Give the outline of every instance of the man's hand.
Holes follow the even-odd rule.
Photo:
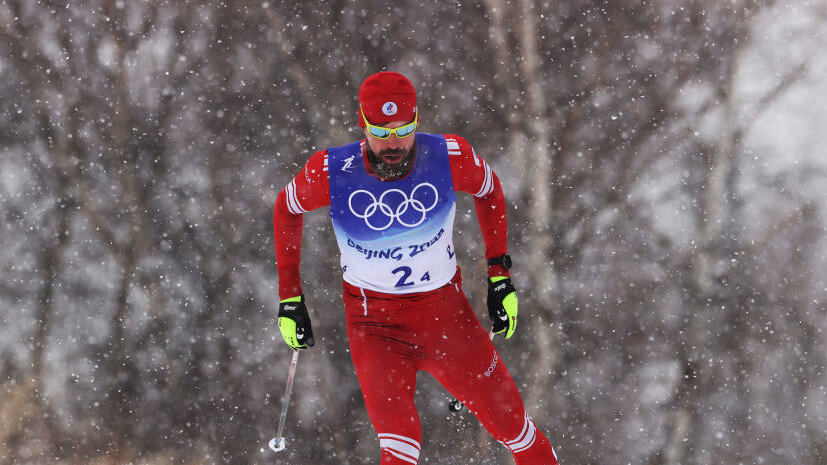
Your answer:
[[[505,338],[508,339],[513,335],[516,329],[518,309],[518,302],[515,289],[510,278],[503,276],[497,276],[489,278],[488,289],[488,297],[487,301],[489,314],[493,327],[494,334],[505,332]]]
[[[304,295],[286,299],[280,301],[278,317],[278,325],[285,342],[293,349],[305,349],[314,346],[315,342],[313,335],[310,319],[304,301]]]

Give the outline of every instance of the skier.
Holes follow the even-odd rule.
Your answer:
[[[411,82],[399,73],[384,71],[369,76],[360,86],[358,120],[366,138],[351,144],[316,152],[290,183],[278,195],[274,209],[274,226],[280,298],[278,325],[286,343],[294,350],[312,347],[315,343],[299,274],[303,213],[328,205],[342,259],[344,306],[351,354],[371,422],[378,433],[382,465],[416,464],[420,453],[421,429],[414,401],[416,372],[424,369],[469,408],[488,431],[512,453],[517,465],[557,465],[553,448],[526,412],[515,384],[463,293],[452,238],[456,191],[472,193],[485,244],[488,263],[488,310],[494,333],[512,338],[517,324],[517,297],[508,272],[512,262],[507,253],[506,203],[498,177],[463,137],[451,134],[436,135],[416,132],[419,121],[415,90]]]

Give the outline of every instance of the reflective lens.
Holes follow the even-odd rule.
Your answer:
[[[398,137],[405,137],[413,133],[416,127],[416,123],[412,123],[408,125],[406,125],[396,129],[397,138]]]
[[[377,126],[371,126],[373,125],[367,127],[371,135],[378,138],[388,138],[392,132],[390,130]]]
[[[385,139],[389,138],[391,134],[395,134],[399,138],[404,138],[409,136],[415,132],[418,122],[418,115],[417,113],[413,122],[398,128],[386,128],[384,127],[371,125],[367,120],[363,112],[360,107],[361,113],[366,127],[372,136],[381,139]]]

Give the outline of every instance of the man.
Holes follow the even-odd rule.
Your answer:
[[[273,211],[280,297],[278,324],[286,343],[295,350],[314,346],[315,342],[300,280],[299,269],[303,213],[327,205],[341,253],[347,330],[351,353],[368,413],[378,434],[383,465],[418,463],[421,433],[418,414],[413,403],[417,370],[426,370],[474,413],[489,432],[513,453],[517,465],[557,465],[554,450],[526,412],[514,382],[463,294],[452,239],[456,191],[472,193],[483,236],[489,268],[488,308],[494,332],[511,339],[516,329],[517,297],[508,272],[506,207],[501,185],[496,175],[463,138],[455,135],[437,135],[415,132],[419,121],[414,87],[406,77],[394,72],[379,72],[368,77],[360,87],[358,119],[366,139],[315,153],[302,170],[279,194]]]

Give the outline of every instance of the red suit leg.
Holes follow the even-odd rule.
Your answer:
[[[492,436],[508,448],[514,456],[517,465],[557,465],[556,455],[545,436],[536,427],[532,419],[525,411],[521,397],[514,382],[486,332],[480,324],[460,288],[451,288],[451,293],[447,293],[436,323],[445,323],[429,325],[426,336],[428,350],[422,368],[428,371],[447,389],[469,408]]]
[[[367,317],[362,316],[363,302],[354,300],[346,295],[345,301],[348,309],[347,324],[351,354],[369,416],[379,438],[382,465],[408,465],[417,463],[420,451],[421,431],[418,413],[414,405],[414,398],[417,364],[421,356],[417,347],[412,341],[413,334],[379,315]]]
[[[402,297],[361,291],[348,285],[344,286],[348,333],[352,357],[369,416],[379,436],[382,465],[404,465],[417,463],[420,450],[421,432],[418,414],[413,402],[417,370],[423,369],[429,372],[447,389],[466,405],[492,435],[512,452],[517,465],[557,465],[556,457],[550,444],[526,413],[516,385],[457,283],[419,297],[413,296]]]

